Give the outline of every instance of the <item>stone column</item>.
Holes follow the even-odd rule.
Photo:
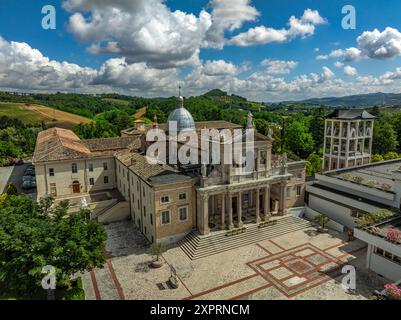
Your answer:
[[[232,229],[234,227],[233,220],[232,202],[232,195],[233,194],[229,193],[227,198],[228,204],[227,202],[228,212],[228,229]]]
[[[216,224],[217,224],[217,221],[215,221],[215,196],[211,195],[210,198],[211,199],[210,203],[211,203],[209,214],[209,218],[212,217],[213,217],[213,223]],[[209,220],[211,220],[210,218]]]
[[[237,204],[237,211],[238,223],[238,227],[242,227],[243,226],[242,217],[242,192],[240,192],[238,193]]]
[[[208,214],[209,204],[209,195],[207,194],[203,194],[201,198],[202,198],[202,211],[203,209],[202,216],[202,220],[200,228],[200,233],[203,235],[209,234],[210,233],[209,224]]]
[[[269,157],[271,157],[271,152],[268,152],[268,149],[266,149],[265,167],[265,176],[268,177],[269,175],[269,171],[268,167],[269,161]]]
[[[259,223],[261,221],[260,214],[260,205],[259,192],[259,188],[257,188],[256,191],[256,223]]]
[[[285,193],[286,186],[286,182],[281,182],[280,185],[280,194],[279,209],[278,213],[280,216],[284,215],[285,211],[286,196]]]
[[[222,197],[221,210],[221,230],[224,230],[226,228],[225,223],[225,204],[226,198],[224,193],[220,196]]]
[[[270,185],[268,185],[267,187],[266,185],[265,191],[264,202],[265,200],[264,207],[264,213],[263,220],[267,219],[270,215]]]

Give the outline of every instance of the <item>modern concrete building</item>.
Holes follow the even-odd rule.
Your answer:
[[[149,164],[145,151],[154,144],[145,140],[148,130],[154,128],[165,129],[168,140],[172,139],[169,134],[169,125],[157,123],[155,118],[155,124],[148,126],[138,120],[135,127],[122,132],[120,138],[81,140],[71,131],[56,128],[47,130],[39,134],[34,159],[37,176],[38,198],[51,194],[57,201],[68,199],[72,205],[72,211],[85,207],[92,209],[92,218],[102,222],[108,222],[130,217],[149,241],[176,242],[192,231],[197,230],[202,234],[257,223],[272,215],[283,215],[293,208],[304,206],[305,171],[306,161],[289,161],[285,155],[272,155],[272,139],[258,133],[254,134],[255,163],[252,171],[243,176],[237,172],[240,165],[219,163],[215,164]],[[184,108],[183,97],[177,99],[177,109],[171,113],[169,120],[177,122],[179,131],[197,133],[200,137],[200,130],[206,128],[219,130],[244,130],[241,126],[224,121],[194,122],[190,113]],[[253,128],[252,116],[248,115],[248,129]],[[228,141],[220,140],[217,144],[222,150]],[[199,156],[204,151],[198,147]],[[180,147],[183,142],[176,141]]]
[[[372,150],[373,128],[375,117],[364,110],[358,109],[348,109],[344,110],[336,110],[325,120],[325,130],[323,164],[323,171],[327,171],[357,166],[370,163]]]
[[[396,241],[391,242],[387,238],[388,229],[400,230],[401,180],[401,159],[362,165],[356,167],[331,171],[324,174],[317,174],[315,181],[307,184],[305,197],[306,209],[306,217],[310,219],[319,214],[326,214],[331,220],[329,226],[340,231],[352,230],[355,236],[368,244],[367,267],[372,270],[394,281],[401,280],[401,266],[400,262],[401,252],[401,243]],[[357,219],[370,214],[384,211],[392,212],[393,216],[385,221],[379,221],[362,228],[357,228]]]

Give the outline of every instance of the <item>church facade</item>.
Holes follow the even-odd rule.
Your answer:
[[[174,243],[195,229],[203,236],[219,230],[228,230],[242,227],[248,224],[257,224],[271,216],[287,214],[289,210],[304,206],[306,161],[293,161],[285,155],[272,155],[272,138],[254,132],[254,163],[252,172],[239,175],[237,163],[193,164],[174,164],[164,163],[150,164],[146,156],[147,150],[152,143],[146,141],[146,134],[151,128],[165,130],[169,138],[170,129],[168,124],[158,124],[156,118],[152,126],[147,126],[138,120],[134,128],[124,130],[119,138],[84,140],[79,139],[72,131],[55,128],[39,133],[34,159],[37,175],[38,198],[49,195],[59,201],[67,199],[76,204],[77,209],[82,207],[82,202],[92,210],[92,218],[102,222],[110,222],[129,217],[150,242]],[[178,96],[177,107],[170,115],[168,123],[176,123],[178,132],[189,132],[200,134],[202,128],[233,131],[238,130],[253,129],[252,116],[248,117],[247,128],[224,121],[195,122],[188,110],[184,108],[183,98]],[[221,141],[219,147],[224,148],[225,141]]]

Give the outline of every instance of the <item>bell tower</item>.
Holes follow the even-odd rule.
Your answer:
[[[366,111],[359,109],[352,109],[342,110],[338,109],[328,116],[325,122],[324,149],[323,150],[323,172],[339,169],[358,166],[370,163],[371,159],[374,121],[375,117]]]

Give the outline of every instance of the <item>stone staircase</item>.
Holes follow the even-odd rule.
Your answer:
[[[178,244],[191,260],[195,260],[210,256],[248,245],[257,243],[261,241],[271,239],[292,232],[305,229],[312,226],[310,222],[300,218],[292,216],[289,216],[277,219],[277,224],[260,228],[256,224],[248,226],[246,232],[228,237],[224,231],[206,236],[201,236],[198,232],[194,231],[188,234],[185,238],[178,242]]]

